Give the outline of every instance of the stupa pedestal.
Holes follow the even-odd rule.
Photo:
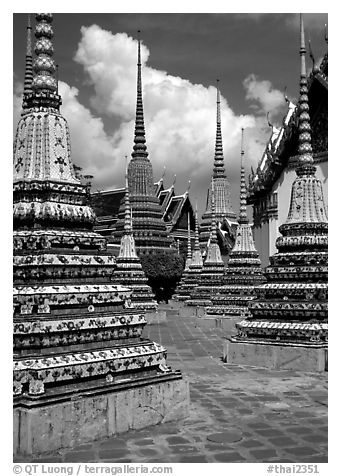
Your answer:
[[[43,396],[35,397],[27,395],[14,404],[13,438],[14,456],[38,456],[65,448],[71,448],[78,445],[107,437],[114,436],[132,429],[139,429],[154,425],[184,418],[188,415],[189,407],[189,394],[188,383],[182,379],[180,372],[174,372],[172,376],[157,371],[153,376],[143,375],[126,382],[124,378],[108,384],[105,378],[99,379],[83,386],[76,384],[71,384],[61,392],[50,391]]]
[[[223,360],[228,363],[242,365],[247,365],[279,370],[295,370],[309,372],[322,372],[328,370],[328,349],[323,345],[315,345],[279,344],[269,344],[269,342],[260,342],[254,343],[247,341],[243,342],[239,340],[237,342],[233,339],[227,339],[223,348]]]

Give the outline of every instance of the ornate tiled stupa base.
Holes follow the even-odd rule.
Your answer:
[[[254,286],[248,286],[226,285],[220,287],[217,292],[216,296],[212,297],[212,306],[206,307],[206,314],[210,316],[237,316],[246,317],[250,315],[248,307],[250,302],[255,299],[254,292]]]
[[[184,302],[191,298],[190,297],[190,296],[197,284],[195,283],[192,284],[187,282],[187,274],[186,276],[184,271],[184,275],[183,275],[174,295],[173,294],[173,298],[175,301]]]
[[[252,301],[256,298],[255,291],[255,286],[259,285],[265,280],[262,272],[260,259],[254,244],[251,227],[248,223],[239,223],[237,229],[235,245],[230,254],[225,272],[225,284],[216,289],[216,293],[212,298],[212,305],[206,308],[207,315],[226,315],[246,317],[250,315],[249,306]],[[241,188],[244,189],[244,179]]]
[[[223,360],[228,363],[242,365],[247,365],[279,370],[298,370],[308,372],[322,372],[327,370],[328,360],[328,354],[327,345],[323,343],[309,344],[298,344],[262,341],[261,340],[253,342],[249,340],[242,341],[232,338],[225,341],[223,353]]]
[[[155,301],[154,296],[150,287],[147,283],[147,279],[142,269],[139,259],[136,257],[135,259],[131,258],[129,260],[118,257],[116,260],[117,266],[114,272],[113,278],[114,282],[119,283],[128,287],[132,290],[131,304],[133,308],[141,312],[150,313],[155,313],[158,308],[157,302]]]
[[[64,448],[70,448],[78,445],[125,432],[131,429],[139,429],[166,422],[185,418],[188,414],[189,404],[189,394],[188,383],[182,379],[180,372],[165,372],[159,369],[152,374],[146,375],[140,373],[138,377],[118,379],[109,384],[104,377],[94,381],[84,387],[71,383],[62,391],[55,389],[46,392],[43,397],[27,396],[14,403],[14,457],[37,456]]]

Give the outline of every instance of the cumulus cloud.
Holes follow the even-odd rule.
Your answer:
[[[194,84],[187,80],[150,67],[146,64],[150,54],[148,47],[142,44],[141,53],[143,84],[143,96],[146,128],[147,144],[154,170],[155,180],[161,175],[163,167],[167,168],[166,178],[177,174],[177,189],[183,191],[190,176],[192,180],[191,194],[201,196],[205,195],[202,190],[207,187],[213,164],[215,133],[215,115],[216,89],[212,86],[207,88],[200,84]],[[121,158],[131,151],[132,145],[136,95],[136,71],[137,41],[124,33],[113,34],[95,25],[81,29],[82,36],[74,59],[82,65],[94,90],[90,103],[97,113],[119,121],[119,125],[112,140],[112,159],[105,178],[100,184],[105,188],[111,188],[118,167],[122,167]],[[249,128],[248,134],[250,154],[253,162],[257,162],[265,141],[264,131],[258,128],[258,119],[253,115],[236,115],[223,96],[221,100],[222,118],[222,127],[226,164],[232,182],[238,182],[239,166],[240,127]]]
[[[61,108],[61,112],[68,122],[71,136],[71,150],[73,163],[83,168],[84,173],[96,176],[96,182],[100,184],[104,179],[107,173],[107,170],[111,168],[113,157],[113,149],[114,139],[105,132],[102,119],[94,116],[89,109],[82,105],[78,99],[78,89],[63,82],[59,82],[59,92],[63,99],[63,103]]]
[[[258,113],[263,114],[268,112],[276,116],[279,113],[283,113],[283,109],[285,105],[284,93],[272,87],[271,81],[265,80],[259,80],[256,75],[250,73],[243,82],[244,87],[246,90],[246,99],[251,102],[251,107]]]
[[[83,174],[94,174],[94,189],[108,189],[123,185],[124,165],[124,156],[131,154],[133,142],[136,94],[136,71],[137,41],[124,33],[113,34],[95,25],[81,29],[81,38],[74,60],[82,65],[93,90],[89,108],[79,103],[78,89],[63,82],[59,82],[59,91],[63,99],[62,113],[68,121],[71,134],[72,161],[83,168]],[[187,186],[188,178],[192,179],[191,196],[198,198],[200,210],[204,207],[214,156],[216,105],[216,90],[214,86],[207,87],[150,67],[146,64],[150,54],[147,46],[142,44],[141,52],[142,60],[143,92],[147,145],[156,181],[160,176],[165,165],[167,169],[165,182],[171,182],[173,174],[177,174],[176,190],[183,193]],[[269,133],[264,114],[267,110],[280,107],[283,97],[268,81],[261,81],[251,74],[245,81],[246,96],[257,108],[257,114],[239,115],[234,112],[225,98],[221,96],[222,126],[226,167],[232,185],[233,205],[237,210],[239,199],[240,135],[241,126],[246,128],[246,155],[249,165],[256,165],[263,151]]]

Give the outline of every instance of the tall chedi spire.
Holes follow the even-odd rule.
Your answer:
[[[255,298],[254,289],[255,285],[259,285],[264,281],[261,268],[261,262],[254,243],[252,229],[247,216],[246,199],[246,189],[244,159],[244,128],[241,131],[241,161],[240,184],[240,211],[235,243],[230,253],[225,272],[224,286],[217,287],[216,293],[212,298],[212,306],[206,308],[206,314],[233,315],[244,315],[248,313],[248,303]]]
[[[200,228],[200,242],[202,249],[206,244],[210,234],[212,214],[212,200],[211,195],[214,195],[215,210],[216,220],[216,224],[222,223],[226,220],[231,229],[230,237],[223,245],[225,255],[233,245],[232,228],[236,223],[236,215],[232,208],[230,201],[230,185],[226,175],[223,151],[223,147],[221,125],[221,108],[220,99],[219,80],[217,80],[216,123],[216,130],[215,151],[211,186],[208,192],[206,209],[202,217],[202,222]]]
[[[209,239],[207,245],[207,250],[204,263],[200,275],[200,280],[197,287],[194,288],[190,299],[186,301],[186,305],[193,306],[200,306],[211,305],[211,300],[217,286],[221,285],[224,277],[224,263],[222,259],[217,237],[217,232],[215,206],[215,197],[213,191],[214,185],[212,177],[211,185],[212,189],[211,190],[211,208],[212,212],[211,217],[211,226]]]
[[[130,202],[128,180],[128,159],[126,155],[125,191],[124,204],[125,219],[124,222],[124,234],[122,235],[119,254],[116,261],[116,268],[113,277],[113,281],[119,284],[129,287],[133,292],[131,298],[132,306],[136,309],[148,312],[155,312],[158,307],[151,289],[147,283],[147,279],[144,272],[140,261],[136,253],[134,235],[133,237],[132,216]]]
[[[215,151],[213,173],[213,178],[221,177],[226,178],[223,152],[223,148],[221,126],[221,120],[220,99],[219,80],[217,80],[217,104],[216,127],[216,134]]]
[[[33,71],[32,45],[32,34],[31,19],[31,15],[28,13],[27,28],[26,52],[24,85],[23,102],[22,108],[25,109],[27,106],[27,96],[32,93]]]
[[[135,241],[138,253],[146,254],[158,251],[166,251],[170,250],[170,244],[172,240],[168,236],[165,223],[163,221],[161,207],[158,199],[155,193],[152,165],[148,157],[146,141],[143,106],[142,91],[142,82],[141,43],[139,35],[137,44],[138,48],[137,75],[137,92],[134,143],[132,157],[128,169],[128,180],[130,196],[130,201],[133,213],[133,224]],[[115,230],[112,235],[112,243],[119,244],[124,228],[124,204],[122,201],[118,216],[118,220],[115,225]]]
[[[311,365],[322,371],[321,363],[324,358],[324,349],[327,345],[327,273],[327,234],[328,226],[326,209],[321,181],[316,178],[311,142],[311,131],[309,111],[306,66],[306,52],[303,19],[301,14],[300,21],[300,54],[301,62],[300,89],[298,109],[298,159],[296,167],[296,178],[292,186],[288,219],[279,228],[281,235],[276,241],[277,253],[270,258],[270,265],[265,271],[267,283],[257,288],[257,299],[250,304],[252,318],[237,324],[238,334],[234,341],[274,343],[289,347],[292,357],[297,353],[297,357],[290,359],[290,363],[300,361],[302,367]]]
[[[192,261],[190,267],[191,270],[196,270],[196,272],[200,272],[202,268],[203,264],[203,261],[200,247],[199,238],[199,232],[198,217],[197,202],[196,200],[195,217],[195,235],[194,248],[192,256]]]
[[[164,409],[169,406],[174,408],[173,395],[178,395],[181,376],[166,367],[166,348],[141,336],[146,322],[145,315],[131,306],[132,290],[112,282],[116,258],[106,250],[106,239],[93,231],[94,213],[88,202],[87,186],[82,184],[75,178],[71,158],[68,124],[59,111],[60,99],[54,74],[52,14],[36,14],[34,75],[32,83],[32,92],[26,91],[26,104],[18,124],[14,147],[14,223],[13,227],[14,257],[13,297],[14,351],[13,387],[14,399],[14,452],[17,457],[33,456],[112,435],[130,428],[138,410],[138,402],[132,403],[131,395],[137,387],[143,399],[158,392],[170,394],[170,401],[161,401],[158,409],[153,408],[150,418],[153,424],[165,418]],[[86,409],[96,407],[100,399],[103,405],[94,431]],[[123,420],[116,423],[109,429],[107,422],[111,415],[120,413],[124,414]],[[116,400],[120,393],[120,402],[129,400],[129,404],[118,412]],[[129,245],[123,247],[122,253],[134,253],[130,237]],[[131,226],[127,223],[126,234],[131,237]],[[69,415],[67,421],[61,416],[64,411]],[[167,392],[159,388],[167,385]]]

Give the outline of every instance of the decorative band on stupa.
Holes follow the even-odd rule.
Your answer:
[[[250,304],[252,318],[237,324],[237,341],[279,342],[292,345],[326,346],[328,327],[327,321],[328,271],[328,231],[327,214],[321,181],[314,175],[316,169],[313,164],[305,56],[306,52],[303,19],[301,14],[300,21],[300,55],[301,61],[300,90],[298,112],[298,159],[296,167],[296,178],[293,183],[287,221],[279,227],[281,235],[276,241],[277,253],[270,258],[270,265],[265,271],[267,283],[256,288],[257,299]]]

